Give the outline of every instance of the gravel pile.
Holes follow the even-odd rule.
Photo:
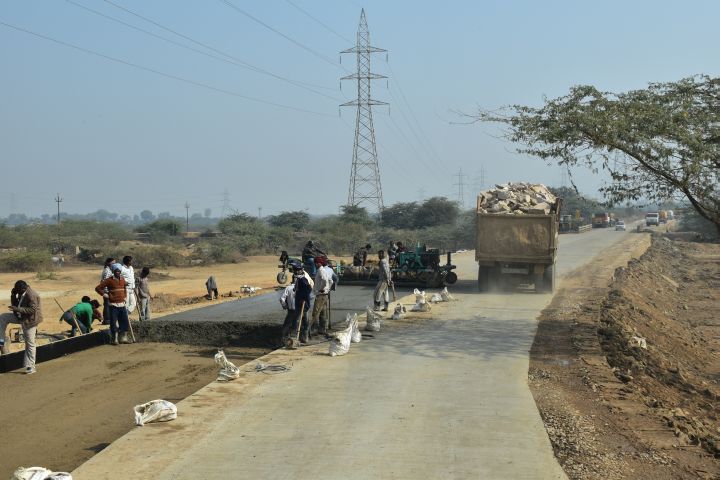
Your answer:
[[[533,184],[521,182],[497,185],[492,189],[481,192],[478,197],[478,212],[483,213],[524,215],[522,214],[549,214],[557,198],[551,193],[547,187],[541,184]]]

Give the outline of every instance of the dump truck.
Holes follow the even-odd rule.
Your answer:
[[[481,200],[478,196],[478,206],[476,218],[476,260],[478,264],[478,290],[482,292],[488,291],[492,286],[502,286],[513,280],[518,283],[533,284],[536,292],[553,292],[555,284],[555,263],[558,244],[558,237],[562,199],[557,198],[550,208],[548,214],[505,214],[491,213],[480,207]]]
[[[611,216],[609,212],[602,212],[593,214],[592,223],[592,228],[606,228],[611,226]]]

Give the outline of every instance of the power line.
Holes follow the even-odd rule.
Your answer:
[[[254,102],[294,111],[322,116],[332,116],[332,115],[268,101],[245,95],[232,91],[215,87],[201,82],[180,77],[176,75],[163,72],[152,68],[143,66],[82,47],[19,27],[0,21],[0,25],[70,48],[92,55],[141,70],[188,84]]]
[[[432,143],[429,136],[425,132],[417,118],[404,92],[397,76],[391,66],[388,62],[388,67],[390,70],[392,76],[392,80],[398,88],[403,101],[407,107],[410,114],[418,128],[421,134],[421,137],[424,138],[430,151],[435,158],[436,161],[441,165],[444,163],[439,157],[436,152]]]
[[[348,43],[352,45],[353,41],[345,37],[309,13],[290,0],[286,0],[286,2],[298,10],[302,13],[316,22],[333,34]]]
[[[331,59],[311,48],[305,45],[283,33],[250,14],[227,0],[218,0],[222,3],[275,33],[327,63],[336,67],[347,71],[342,65],[335,62]]]
[[[103,0],[108,4],[173,34],[222,56],[218,57],[209,53],[172,40],[126,22],[83,5],[71,0],[65,0],[69,3],[105,18],[116,22],[156,38],[170,43],[177,46],[214,59],[220,61],[261,74],[269,76],[330,99],[334,101],[338,101],[338,99],[317,91],[309,87],[331,89],[331,88],[312,84],[292,79],[272,72],[247,62],[239,58],[190,37],[129,9],[123,6],[116,4],[109,0]]]

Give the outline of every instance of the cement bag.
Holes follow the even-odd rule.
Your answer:
[[[369,307],[367,307],[366,312],[366,325],[365,330],[375,332],[379,332],[381,327],[381,316],[375,312]]]
[[[353,343],[358,343],[362,340],[362,336],[359,330],[357,318],[357,314],[347,314],[346,319],[346,323],[352,326],[351,341]]]
[[[169,421],[177,418],[177,408],[173,403],[164,400],[158,399],[134,407],[135,419],[136,425],[142,426],[146,423],[155,422],[160,422]]]
[[[444,302],[445,301],[446,302],[455,300],[455,299],[448,291],[447,287],[444,287],[440,294]]]
[[[395,307],[392,315],[392,319],[395,320],[401,320],[406,312],[406,309],[402,304],[398,303]]]
[[[433,294],[430,300],[430,303],[438,303],[443,302],[443,298],[442,297],[439,293],[434,293],[436,294]]]
[[[335,333],[329,344],[329,355],[333,357],[345,355],[349,351],[352,335],[353,327],[352,323],[343,330]]]
[[[411,311],[427,312],[431,310],[430,304],[426,300],[426,295],[424,291],[420,291],[416,288],[413,293],[415,294],[416,298],[416,303],[411,309]]]
[[[228,361],[223,351],[219,350],[217,354],[214,357],[215,364],[221,369],[218,374],[217,381],[229,381],[238,378],[240,373],[240,369],[232,363]]]
[[[12,480],[72,480],[72,476],[66,472],[53,472],[42,467],[19,467],[13,474]]]

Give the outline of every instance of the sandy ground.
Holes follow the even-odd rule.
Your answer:
[[[46,466],[55,470],[70,471],[117,439],[135,426],[133,406],[160,398],[176,403],[216,379],[217,370],[212,359],[217,350],[183,345],[143,343],[116,347],[102,346],[43,363],[36,374],[28,376],[18,372],[0,374],[0,390],[3,394],[3,404],[0,410],[0,478],[9,478],[18,466]],[[229,360],[239,366],[267,352],[261,349],[228,348],[225,352]],[[154,428],[152,423],[141,428]],[[74,375],[66,375],[69,368]]]
[[[564,279],[562,287],[542,316],[531,355],[529,381],[558,459],[571,479],[623,478],[673,479],[720,478],[720,449],[717,357],[720,350],[720,249],[718,245],[676,242],[659,237],[646,254],[629,244],[608,253],[610,258],[630,261],[615,271],[609,261],[597,260]]]
[[[168,314],[205,306],[211,302],[202,297],[206,295],[205,282],[209,276],[214,275],[217,281],[221,298],[213,302],[234,301],[249,294],[239,293],[243,285],[260,287],[258,294],[272,290],[277,286],[276,275],[279,271],[276,255],[248,257],[247,262],[197,267],[161,269],[151,271],[150,282],[151,293],[155,298],[152,307],[152,318],[158,318]],[[39,332],[56,333],[68,331],[69,327],[66,323],[58,321],[62,311],[55,302],[56,299],[65,310],[71,307],[84,295],[101,300],[93,289],[99,282],[101,268],[82,264],[80,265],[67,265],[52,272],[52,278],[32,272],[20,273],[0,273],[0,292],[7,292],[4,296],[9,306],[10,291],[15,281],[22,279],[26,281],[40,294],[41,298],[44,321],[39,328]],[[15,351],[24,348],[19,344],[11,344],[11,350]],[[137,312],[130,317],[137,320]],[[48,341],[40,339],[39,344]],[[94,328],[99,328],[98,322]]]

